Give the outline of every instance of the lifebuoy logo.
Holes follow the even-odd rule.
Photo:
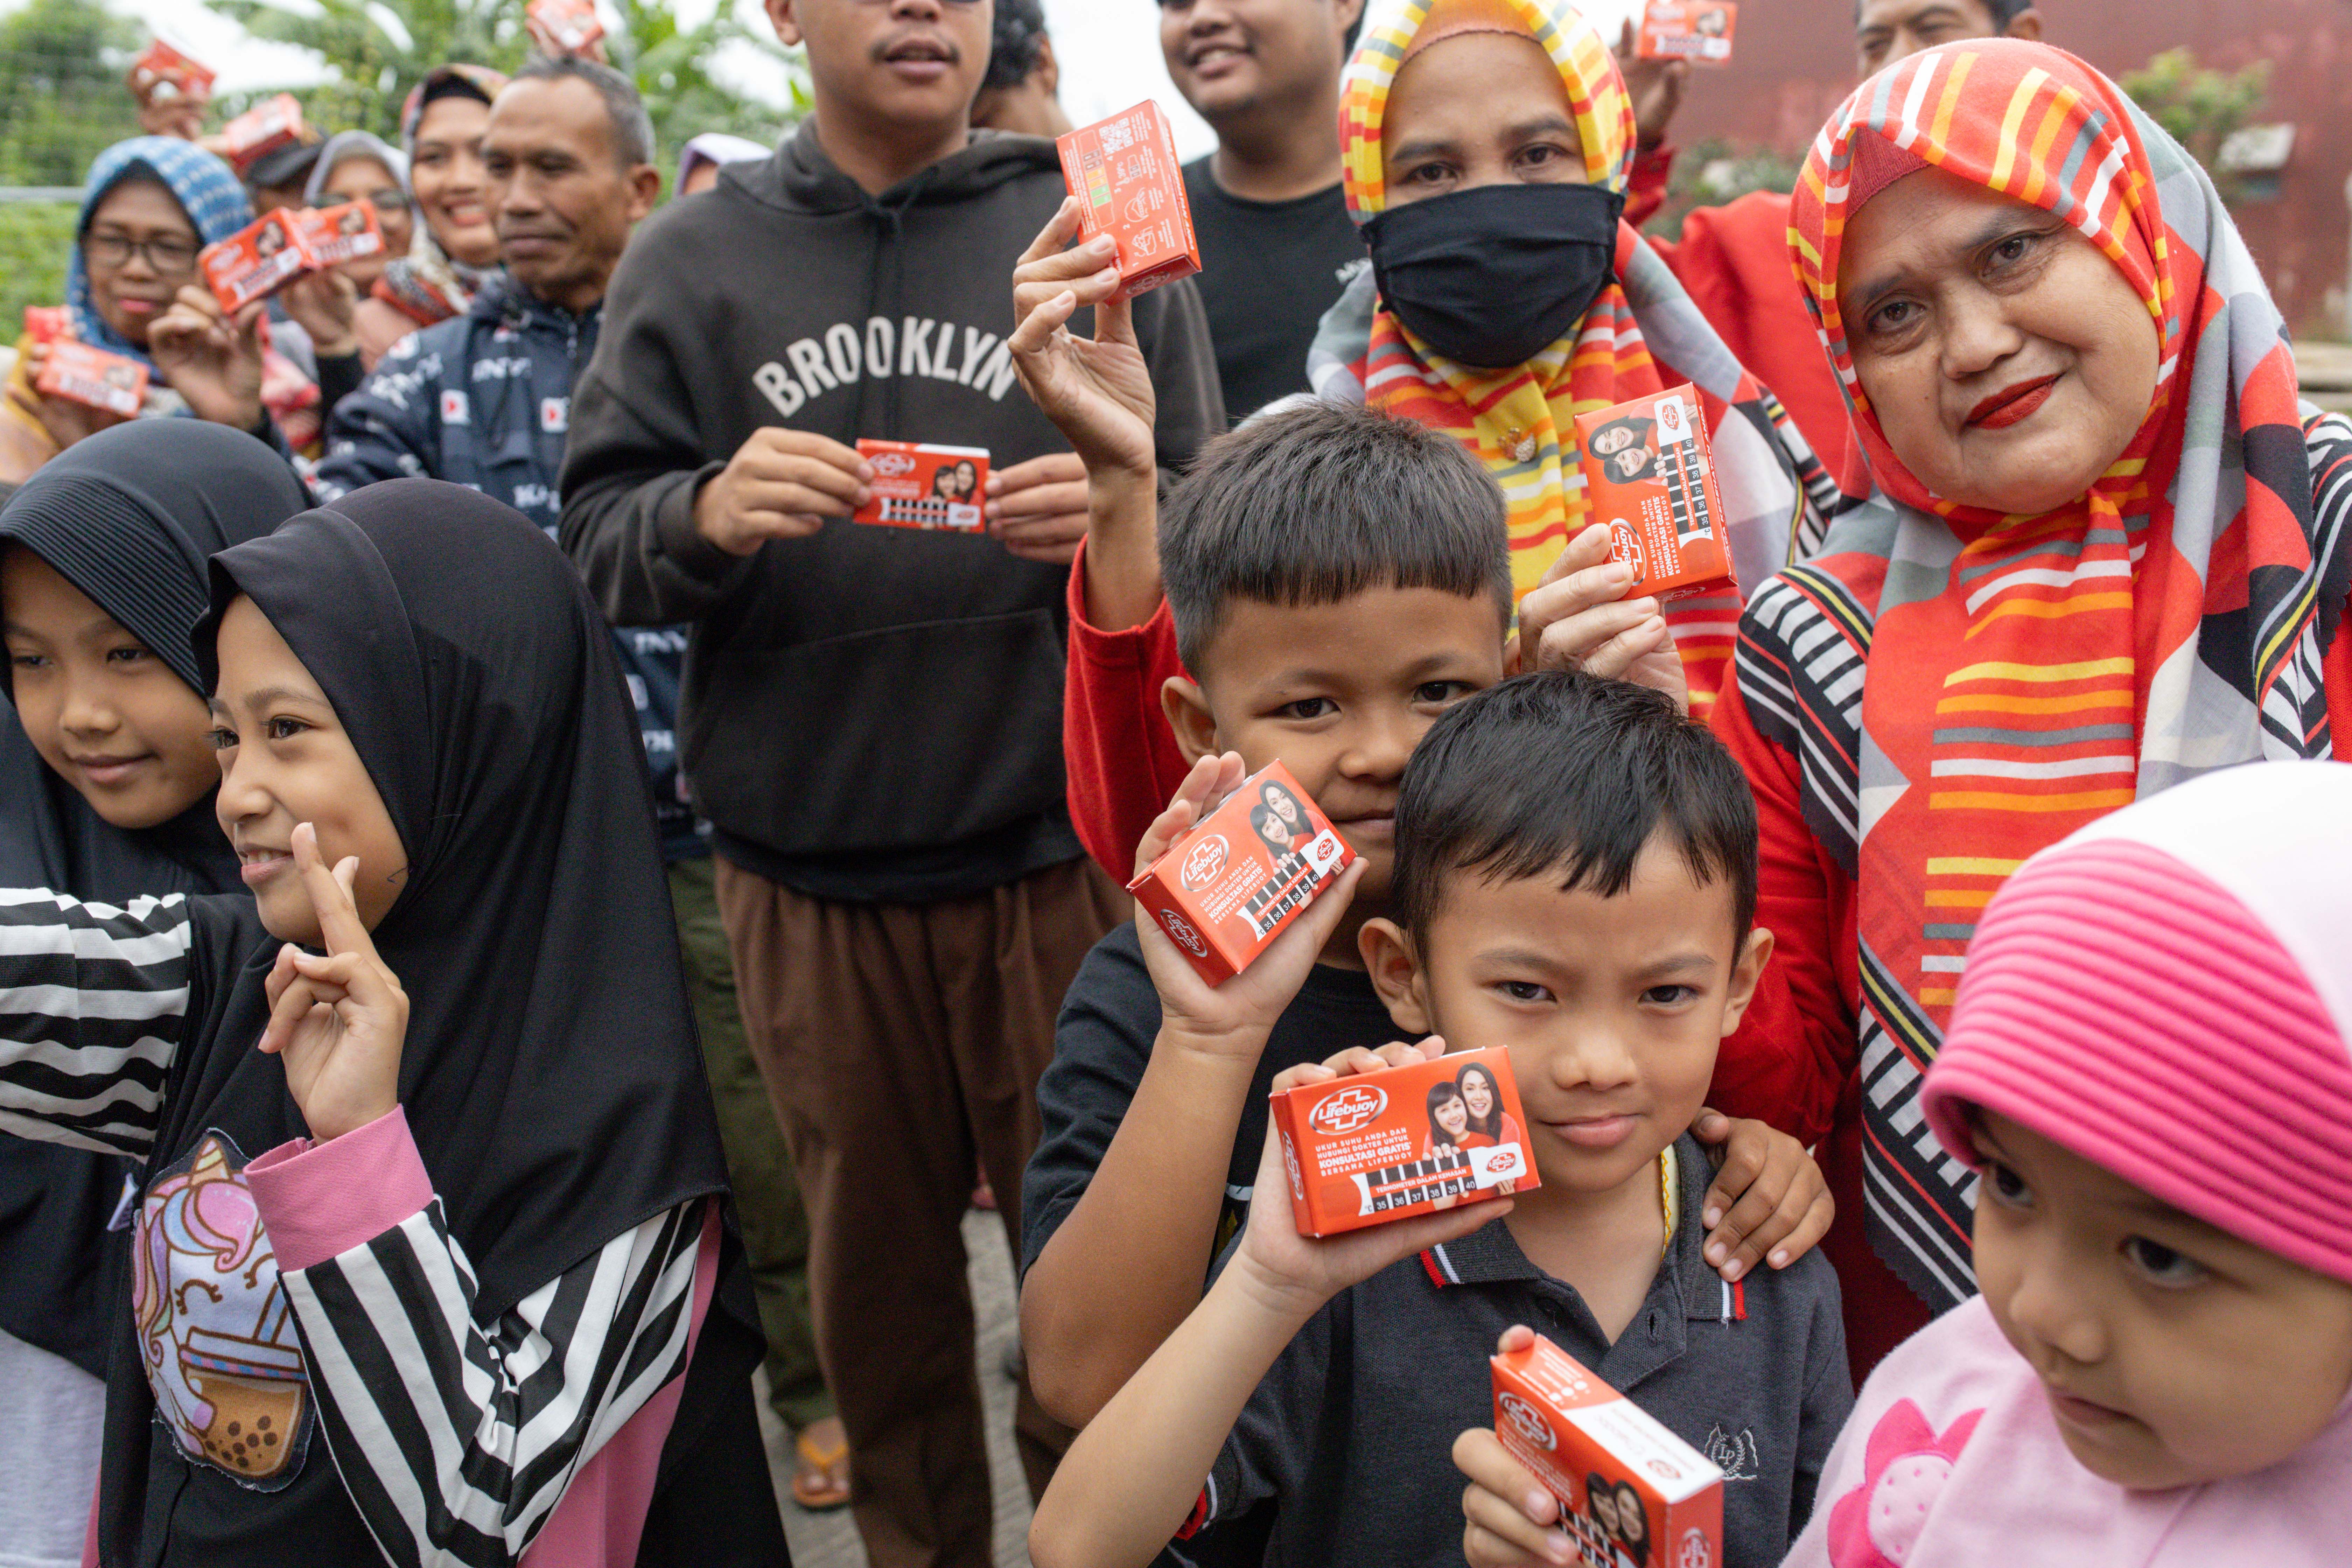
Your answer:
[[[1636,583],[1647,577],[1643,549],[1638,533],[1625,519],[1615,519],[1611,521],[1612,559],[1631,565]]]
[[[1520,1166],[1520,1161],[1517,1151],[1507,1148],[1500,1148],[1494,1151],[1485,1163],[1487,1173],[1493,1175],[1501,1176],[1517,1173]]]
[[[1344,1088],[1318,1101],[1309,1115],[1310,1127],[1325,1136],[1338,1136],[1351,1132],[1374,1121],[1384,1110],[1389,1101],[1386,1091],[1377,1087],[1359,1084]]]
[[[1197,956],[1207,956],[1207,945],[1199,932],[1175,910],[1164,909],[1160,911],[1162,922],[1171,938]]]
[[[1703,1529],[1694,1526],[1686,1531],[1679,1542],[1675,1562],[1675,1568],[1715,1568],[1712,1552]]]
[[[1557,1437],[1549,1421],[1539,1409],[1515,1393],[1506,1391],[1499,1395],[1498,1404],[1505,1416],[1516,1432],[1528,1441],[1548,1451],[1557,1449]]]
[[[1292,1139],[1286,1133],[1281,1138],[1286,1166],[1295,1197],[1302,1201],[1306,1198],[1303,1176]]]
[[[912,455],[899,452],[884,452],[872,455],[866,458],[879,477],[897,478],[911,473],[917,466],[917,460]]]
[[[1678,395],[1659,399],[1654,406],[1657,420],[1660,447],[1680,444],[1690,439],[1692,430],[1685,405]]]
[[[1200,892],[1208,887],[1224,869],[1230,857],[1230,847],[1226,838],[1220,835],[1211,835],[1199,841],[1187,851],[1180,873],[1181,885],[1189,892]]]
[[[1680,1480],[1682,1473],[1677,1467],[1663,1458],[1652,1457],[1646,1462],[1646,1467],[1654,1474],[1667,1481]]]

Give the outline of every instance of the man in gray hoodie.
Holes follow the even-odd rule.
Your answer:
[[[1082,466],[1018,388],[1009,353],[1012,268],[1066,195],[1052,143],[967,129],[992,45],[989,0],[766,0],[780,38],[807,47],[814,112],[768,162],[730,164],[712,191],[676,204],[646,225],[610,284],[604,336],[573,395],[562,538],[615,624],[692,624],[681,722],[684,773],[714,832],[719,889],[749,1030],[801,1176],[812,1224],[811,1283],[820,1353],[850,1439],[857,1522],[877,1568],[989,1562],[990,1501],[959,1226],[978,1165],[999,1195],[1008,1230],[1039,1120],[1034,1093],[1064,991],[1091,943],[1129,913],[1126,900],[1083,856],[1066,815],[1059,741],[1067,573],[1087,514]],[[853,447],[861,436],[989,449],[993,467],[983,535],[864,526],[849,520],[873,476]],[[1159,393],[1160,461],[1181,465],[1223,417],[1199,297],[1188,280],[1140,299],[1135,323]],[[1055,1432],[1024,1393],[1024,1451],[1039,1480]]]

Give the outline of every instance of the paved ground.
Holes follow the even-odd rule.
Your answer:
[[[1005,1362],[1018,1337],[1011,1262],[998,1215],[975,1212],[967,1215],[963,1229],[977,1319],[977,1354],[987,1418],[989,1455],[995,1485],[996,1568],[1028,1568],[1025,1540],[1032,1509],[1012,1436],[1013,1384],[1005,1371]],[[791,1502],[789,1482],[793,1466],[789,1442],[761,1393],[760,1409],[772,1467],[796,1568],[866,1568],[866,1556],[847,1510],[811,1515]]]

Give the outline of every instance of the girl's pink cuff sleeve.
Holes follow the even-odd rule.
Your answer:
[[[435,1195],[401,1107],[353,1131],[322,1143],[300,1138],[269,1150],[248,1163],[245,1175],[281,1270],[306,1269],[368,1242],[425,1209]]]

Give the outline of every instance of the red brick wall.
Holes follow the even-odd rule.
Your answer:
[[[2271,62],[2270,96],[2258,119],[2295,122],[2297,144],[2273,198],[2242,202],[2236,216],[2289,321],[2307,336],[2351,338],[2343,312],[2352,216],[2347,215],[2346,184],[2352,173],[2352,0],[2041,0],[2046,37],[2114,76],[2136,68],[2164,49],[2186,45],[2206,67],[2232,70],[2259,59]],[[1702,73],[1675,128],[1675,140],[1684,144],[1717,136],[1799,156],[1854,80],[1850,0],[1744,0],[1738,34],[1738,58],[1728,69]]]

